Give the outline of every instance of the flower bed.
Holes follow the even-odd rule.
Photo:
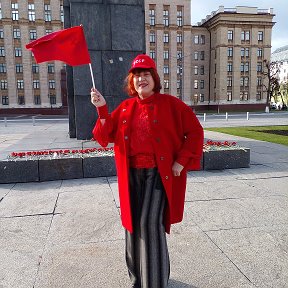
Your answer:
[[[116,171],[114,157],[114,148],[88,148],[86,149],[70,149],[48,150],[35,151],[13,152],[4,161],[0,161],[0,183],[9,183],[53,180],[82,178],[116,176]],[[223,141],[225,142],[207,140],[203,146],[202,170],[225,169],[250,167],[250,149],[241,147],[235,142]]]

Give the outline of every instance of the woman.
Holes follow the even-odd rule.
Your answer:
[[[199,169],[203,146],[203,130],[196,116],[188,106],[178,99],[170,95],[160,94],[161,86],[155,63],[149,56],[142,54],[136,57],[132,63],[127,79],[126,89],[131,98],[124,101],[109,115],[105,99],[96,89],[91,88],[91,101],[97,108],[99,118],[93,130],[94,138],[104,147],[113,142],[118,178],[121,218],[125,230],[126,242],[126,261],[130,278],[132,283],[132,287],[153,288],[164,288],[168,285],[170,266],[165,232],[170,233],[171,224],[180,222],[183,216],[187,169]]]

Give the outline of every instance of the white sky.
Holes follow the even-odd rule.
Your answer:
[[[226,8],[234,8],[237,6],[243,6],[258,7],[258,9],[266,9],[273,8],[273,12],[275,15],[272,22],[276,22],[272,30],[272,52],[276,49],[283,46],[288,45],[288,0],[256,0],[252,1],[246,0],[198,0],[191,0],[191,16],[193,25],[200,21],[213,11],[219,10],[217,9],[222,5]]]

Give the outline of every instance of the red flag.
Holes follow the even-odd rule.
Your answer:
[[[91,61],[86,42],[84,33],[82,25],[58,31],[48,34],[26,45],[26,48],[32,51],[34,55],[36,62],[40,63],[48,61],[59,60],[64,62],[72,66],[87,64],[91,63]]]

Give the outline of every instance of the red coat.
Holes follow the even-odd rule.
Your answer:
[[[171,224],[181,222],[183,217],[185,195],[187,174],[186,170],[199,170],[203,146],[203,129],[193,111],[185,104],[174,96],[158,93],[154,95],[154,99],[149,105],[148,116],[150,120],[154,148],[158,169],[167,195],[168,203],[165,213],[165,224],[166,232],[169,233]],[[100,145],[105,147],[110,143],[114,143],[115,158],[118,177],[118,183],[122,224],[128,231],[133,232],[129,192],[129,144],[131,116],[137,101],[136,97],[124,101],[110,114],[105,117],[106,121],[104,125],[98,120],[93,130],[94,138],[98,141]],[[172,164],[179,158],[188,160],[186,165],[180,176],[172,176]]]

